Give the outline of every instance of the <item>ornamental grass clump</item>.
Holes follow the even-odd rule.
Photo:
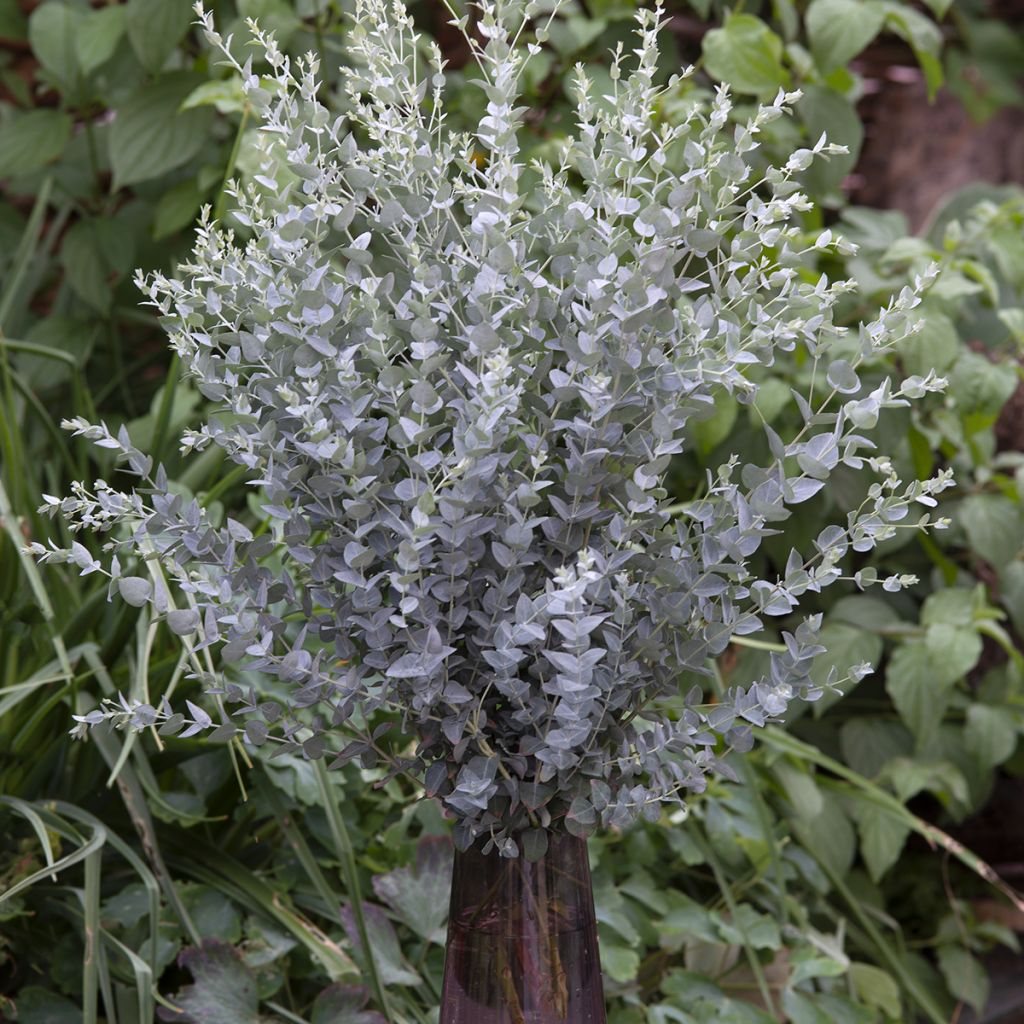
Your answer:
[[[674,124],[658,112],[681,78],[656,85],[660,10],[639,10],[635,51],[611,55],[612,95],[597,98],[582,67],[575,75],[577,122],[556,163],[524,163],[519,146],[518,80],[544,41],[546,4],[480,3],[471,42],[488,108],[472,134],[447,128],[442,58],[433,43],[425,51],[402,4],[357,0],[341,115],[322,104],[315,56],[293,61],[253,25],[270,73],[240,67],[200,6],[207,37],[235,66],[262,127],[263,172],[232,192],[239,233],[204,216],[181,277],[140,280],[209,409],[205,423],[182,437],[184,451],[217,446],[249,472],[266,516],[266,530],[212,518],[121,432],[75,419],[68,427],[115,451],[141,484],[125,492],[101,480],[47,506],[73,526],[104,533],[102,561],[80,544],[35,554],[110,575],[110,594],[151,609],[182,637],[196,678],[219,696],[220,721],[190,702],[188,712],[121,699],[81,716],[79,730],[102,721],[186,736],[202,730],[339,764],[355,757],[416,777],[453,814],[460,849],[479,838],[506,856],[542,854],[549,829],[581,834],[659,814],[659,803],[702,788],[729,748],[748,748],[753,727],[779,718],[792,699],[821,696],[810,677],[819,619],[800,610],[805,598],[844,577],[843,558],[929,520],[926,509],[950,477],[903,483],[867,436],[882,411],[942,387],[935,375],[892,381],[878,371],[879,358],[915,328],[913,310],[930,277],[903,291],[871,321],[848,330],[833,323],[836,301],[853,287],[814,269],[823,253],[851,250],[828,232],[807,235],[799,172],[837,149],[822,139],[779,166],[760,166],[759,134],[799,97],[785,92],[736,126],[725,89]],[[755,462],[734,454],[680,510],[671,510],[665,473],[718,401],[755,402],[759,369],[799,351],[810,369],[799,434],[784,440],[765,423],[768,457]],[[865,474],[864,500],[768,579],[752,572],[752,556],[840,468]],[[764,678],[708,699],[698,681],[735,638],[761,633],[779,615],[792,623]],[[234,682],[234,665],[275,680],[272,697]],[[385,711],[407,742],[383,741]],[[866,569],[853,575],[860,587],[876,581]]]

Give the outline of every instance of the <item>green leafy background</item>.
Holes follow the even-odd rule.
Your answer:
[[[111,602],[97,577],[41,572],[19,552],[56,528],[36,513],[44,493],[65,494],[71,481],[112,472],[101,452],[63,434],[59,422],[76,414],[129,425],[133,438],[206,505],[260,524],[240,476],[212,452],[181,462],[174,439],[201,409],[132,282],[134,268],[171,270],[189,251],[192,224],[203,204],[230,218],[226,181],[257,174],[256,136],[237,81],[216,63],[193,25],[188,0],[0,0],[0,892],[0,1018],[35,1024],[146,1022],[369,1024],[436,1021],[450,855],[438,807],[356,765],[328,777],[316,763],[253,751],[250,766],[225,745],[97,732],[86,745],[68,741],[69,718],[119,690],[142,699],[196,697],[174,637],[129,603]],[[722,81],[744,106],[786,87],[804,90],[797,117],[764,143],[782,150],[827,131],[851,153],[808,171],[805,184],[819,205],[805,225],[811,237],[827,223],[859,245],[858,255],[820,267],[861,284],[843,316],[854,325],[933,259],[944,268],[924,307],[925,327],[895,357],[909,374],[936,367],[950,378],[949,394],[888,417],[882,428],[903,474],[953,466],[959,482],[941,508],[954,522],[948,532],[887,543],[860,572],[915,572],[922,582],[908,593],[840,591],[821,606],[829,649],[819,672],[870,660],[878,670],[842,697],[799,709],[737,765],[739,782],[717,779],[687,812],[591,841],[603,963],[612,1023],[948,1021],[966,1008],[982,1015],[991,990],[986,958],[995,947],[1015,952],[1024,903],[969,847],[973,824],[997,789],[1023,774],[1024,474],[1019,355],[1024,338],[1024,200],[1019,189],[978,185],[946,198],[917,235],[900,213],[851,206],[846,189],[863,143],[864,60],[874,46],[917,68],[927,93],[949,92],[979,120],[1019,104],[1024,35],[981,1],[818,0],[735,3],[675,0],[668,8],[666,74],[692,62],[699,70],[660,112],[667,120]],[[567,2],[527,73],[527,144],[540,157],[551,153],[569,118],[565,74],[582,60],[601,91],[611,46],[628,39],[633,0]],[[288,52],[322,54],[326,94],[341,108],[336,66],[344,59],[345,4],[334,0],[224,0],[210,6],[243,55],[246,17],[273,29]],[[760,417],[781,430],[794,415],[789,392],[810,370],[798,358],[763,380],[757,410],[723,402],[672,471],[680,506],[729,452],[761,444]],[[449,59],[454,120],[474,125],[485,102],[441,3],[411,6],[425,36],[436,35]],[[797,535],[806,543],[852,498],[839,484],[807,504],[767,558],[783,559]],[[772,639],[729,650],[719,663],[721,685],[755,676]],[[371,949],[358,942],[360,915]]]

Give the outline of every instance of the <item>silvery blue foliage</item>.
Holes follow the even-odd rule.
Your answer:
[[[522,165],[517,83],[536,46],[533,5],[481,3],[476,52],[489,105],[472,136],[446,129],[440,53],[426,61],[401,4],[357,0],[343,116],[320,103],[315,58],[292,62],[254,27],[272,74],[238,68],[262,125],[264,168],[255,185],[234,195],[246,241],[205,217],[180,280],[158,275],[141,283],[212,412],[202,428],[183,436],[185,450],[217,445],[252,474],[271,528],[257,535],[233,518],[217,526],[198,502],[183,499],[125,433],[75,420],[69,427],[118,452],[145,484],[124,494],[103,481],[48,503],[75,526],[107,531],[108,565],[80,545],[36,554],[111,575],[111,592],[133,605],[150,605],[185,642],[196,675],[227,699],[221,723],[192,704],[188,715],[123,700],[82,719],[231,736],[243,714],[245,742],[369,763],[382,752],[373,712],[395,711],[412,742],[392,768],[415,776],[455,814],[460,845],[484,833],[508,856],[523,830],[623,826],[686,790],[700,791],[728,748],[748,748],[751,728],[779,717],[792,699],[820,696],[809,677],[819,619],[798,620],[764,678],[707,702],[699,685],[680,701],[680,678],[702,676],[733,639],[764,631],[766,619],[800,613],[802,599],[841,578],[844,555],[866,551],[901,527],[928,525],[910,514],[950,480],[902,483],[866,435],[883,411],[943,385],[933,377],[862,384],[858,373],[912,330],[923,280],[852,332],[833,324],[835,301],[852,286],[809,273],[820,250],[845,246],[826,232],[809,242],[797,219],[811,205],[795,180],[811,161],[835,151],[824,141],[755,176],[759,132],[797,97],[786,93],[735,128],[726,91],[676,125],[659,119],[655,72],[660,11],[640,10],[635,53],[614,55],[611,102],[598,102],[582,69],[576,76],[578,124],[557,165]],[[814,365],[816,386],[796,397],[805,426],[787,441],[765,425],[771,457],[763,466],[731,458],[677,516],[670,513],[664,474],[722,395],[750,404],[758,391],[748,372],[800,347]],[[781,578],[756,578],[751,556],[841,466],[872,476],[865,502],[789,561]],[[267,700],[231,682],[232,663],[280,680],[288,701]],[[209,40],[233,58],[200,7]],[[121,567],[140,559],[144,575],[126,575]]]

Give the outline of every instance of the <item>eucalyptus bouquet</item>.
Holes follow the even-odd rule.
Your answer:
[[[212,728],[218,736],[343,763],[355,757],[416,777],[455,816],[455,844],[541,857],[552,831],[584,835],[599,825],[622,826],[703,785],[729,748],[748,748],[753,727],[778,718],[792,699],[821,696],[810,678],[819,617],[800,613],[804,597],[844,577],[843,560],[906,528],[924,527],[949,474],[904,484],[867,436],[882,411],[943,387],[934,373],[893,382],[877,369],[879,357],[916,328],[913,311],[931,274],[904,290],[872,320],[848,331],[832,322],[837,299],[853,287],[816,270],[820,257],[852,249],[828,231],[807,233],[800,172],[837,150],[823,138],[778,166],[763,166],[758,136],[799,97],[785,92],[736,125],[726,90],[672,122],[661,111],[689,71],[657,84],[659,10],[639,10],[635,50],[611,54],[612,95],[596,96],[584,70],[575,73],[577,124],[555,163],[523,164],[517,135],[524,111],[516,105],[523,68],[541,52],[550,4],[482,0],[470,39],[488,109],[471,135],[448,130],[443,101],[443,61],[435,45],[422,45],[402,4],[357,0],[341,114],[323,105],[315,56],[292,62],[253,24],[269,72],[240,66],[199,5],[208,40],[235,66],[261,124],[262,174],[234,191],[236,232],[204,215],[192,257],[177,277],[139,280],[210,409],[205,424],[182,435],[184,451],[217,446],[249,472],[266,517],[256,530],[233,518],[217,521],[120,432],[77,419],[66,426],[115,451],[141,483],[124,492],[101,480],[47,503],[76,529],[104,533],[102,561],[79,542],[66,549],[31,545],[38,558],[110,575],[110,594],[151,607],[185,643],[195,677],[219,696],[220,720],[190,702],[187,712],[121,699],[79,718],[78,732],[102,721],[186,736]],[[804,426],[787,440],[767,426],[764,464],[730,458],[680,510],[670,509],[665,474],[719,400],[757,404],[759,368],[799,356],[810,369],[807,393],[794,395]],[[770,579],[753,574],[750,557],[840,468],[864,473],[863,500]],[[734,638],[760,633],[774,616],[795,617],[765,678],[707,699],[700,684],[681,695],[681,679],[701,679]],[[273,700],[233,681],[232,663],[278,680]],[[384,742],[377,712],[396,712],[405,745]],[[852,575],[860,587],[881,581],[865,569]],[[913,581],[891,576],[887,590]]]

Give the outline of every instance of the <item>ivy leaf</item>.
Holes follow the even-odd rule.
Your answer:
[[[187,162],[198,153],[204,142],[213,113],[209,108],[197,108],[181,112],[177,108],[195,85],[196,77],[186,72],[176,72],[163,76],[154,83],[134,93],[118,111],[109,135],[110,156],[115,188],[155,178]]]
[[[881,30],[885,22],[885,8],[881,2],[852,0],[813,0],[805,17],[812,54],[820,70],[826,74],[846,64],[869,44]]]
[[[782,64],[783,42],[762,20],[750,14],[736,14],[728,17],[723,27],[711,30],[704,36],[702,46],[706,69],[716,79],[726,82],[737,92],[764,95],[770,94],[789,84],[789,76]]]
[[[150,72],[160,71],[187,31],[193,17],[191,6],[188,0],[129,0],[126,11],[127,33],[132,46],[142,66]]]
[[[184,1024],[266,1024],[266,1019],[258,1013],[259,1000],[256,980],[237,950],[226,943],[205,940],[200,947],[188,947],[178,957],[179,965],[189,970],[194,983],[173,995],[172,1002],[183,1012],[179,1014],[160,1008],[161,1019],[178,1021]]]
[[[0,177],[6,178],[29,174],[40,169],[58,158],[70,138],[72,123],[70,117],[64,113],[48,109],[16,113],[0,126]]]

